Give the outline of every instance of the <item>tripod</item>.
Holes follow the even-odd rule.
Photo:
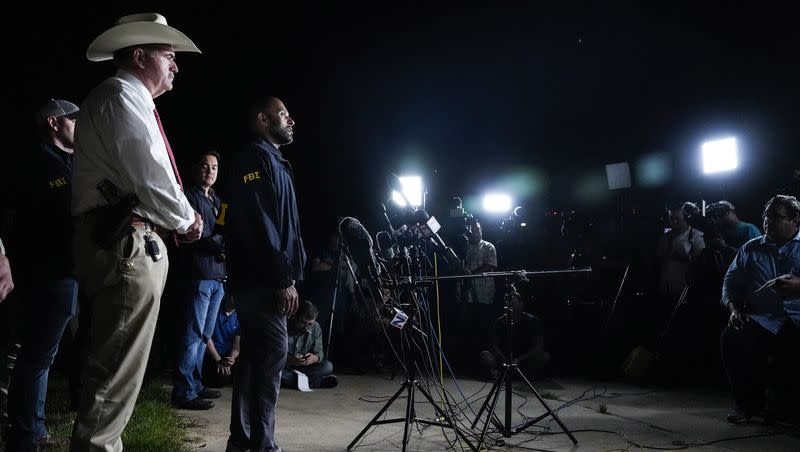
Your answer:
[[[506,352],[504,357],[503,370],[498,376],[471,426],[474,430],[486,410],[487,417],[477,446],[479,450],[483,444],[490,422],[502,433],[505,438],[521,432],[548,416],[552,416],[573,443],[577,445],[577,440],[538,392],[520,369],[513,356],[513,338],[514,310],[512,306],[512,298],[516,293],[513,281],[509,280],[506,286],[506,292],[504,296],[506,325]],[[544,414],[512,427],[511,422],[512,398],[512,382],[514,375],[519,375],[546,410]],[[505,383],[505,414],[504,419],[505,423],[501,423],[495,412],[496,407],[503,383]],[[514,275],[516,281],[528,281],[523,272]]]
[[[341,270],[342,260],[347,259],[346,263],[351,272],[353,271],[346,254],[343,252],[343,248],[340,242],[337,248],[335,262],[333,270],[335,276],[334,281],[334,285],[332,289],[332,297],[330,309],[330,316],[328,328],[327,343],[327,348],[324,355],[330,357],[331,342],[334,325],[334,320],[337,298],[339,294],[340,282],[342,278]]]
[[[400,387],[388,401],[347,447],[348,452],[361,439],[372,426],[400,422],[404,422],[403,445],[401,450],[405,452],[410,438],[410,425],[415,422],[427,425],[433,425],[453,429],[458,436],[462,440],[474,451],[478,451],[455,424],[450,419],[449,415],[437,405],[430,394],[416,377],[416,364],[412,358],[406,365],[407,375],[405,380]],[[420,392],[434,409],[439,417],[435,420],[422,419],[417,417],[415,407],[415,391]],[[380,418],[404,391],[407,395],[405,417],[381,420]]]

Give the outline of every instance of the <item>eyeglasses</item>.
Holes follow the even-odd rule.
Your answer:
[[[775,221],[783,219],[788,219],[792,218],[791,216],[787,215],[782,215],[774,213],[766,213],[762,215],[762,219],[769,221]]]

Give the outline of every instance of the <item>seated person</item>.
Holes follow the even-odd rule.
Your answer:
[[[519,365],[520,370],[529,377],[542,369],[550,360],[550,354],[544,350],[543,329],[538,318],[524,311],[523,301],[519,293],[515,291],[511,296],[511,304],[513,324],[512,332],[513,350],[513,362]],[[496,378],[501,365],[507,362],[507,313],[496,319],[490,330],[490,350],[485,350],[480,353],[481,364],[488,369],[492,378]]]
[[[330,361],[324,360],[322,340],[322,331],[320,326],[316,321],[318,310],[310,301],[304,300],[300,304],[296,313],[288,321],[288,354],[286,364],[282,372],[282,385],[297,387],[297,375],[293,370],[301,372],[307,376],[310,388],[332,388],[338,384],[338,378],[332,374],[333,366]]]
[[[227,296],[223,301],[222,309],[218,313],[213,333],[207,344],[203,369],[203,379],[209,387],[220,387],[231,383],[236,361],[240,351],[240,343],[239,322],[232,296]]]
[[[776,195],[765,206],[762,223],[767,234],[749,241],[740,248],[724,279],[721,302],[730,310],[729,322],[721,337],[723,363],[728,376],[735,404],[734,410],[728,414],[727,420],[732,423],[746,423],[751,417],[763,415],[766,421],[784,417],[791,417],[800,392],[797,388],[797,345],[800,341],[800,204],[794,196]],[[765,284],[777,278],[771,286]]]

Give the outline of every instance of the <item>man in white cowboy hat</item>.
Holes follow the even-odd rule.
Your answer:
[[[113,60],[118,72],[103,82],[90,93],[81,107],[76,132],[72,211],[76,218],[75,245],[76,274],[92,305],[92,335],[86,373],[87,380],[74,427],[71,444],[71,452],[101,451],[118,452],[123,450],[120,436],[129,419],[141,386],[152,341],[168,267],[166,248],[161,236],[188,242],[198,240],[204,224],[183,193],[180,176],[153,99],[172,89],[177,68],[175,52],[200,52],[193,42],[181,32],[167,25],[166,19],[159,14],[145,13],[122,17],[92,42],[87,51],[87,59],[94,61]]]

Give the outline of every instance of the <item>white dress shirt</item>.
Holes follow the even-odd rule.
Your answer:
[[[160,226],[184,234],[195,221],[195,212],[178,184],[154,113],[155,107],[151,94],[140,80],[128,72],[120,69],[115,76],[107,79],[93,90],[82,103],[76,124],[72,195],[72,212],[75,216],[83,214],[96,207],[108,204],[96,187],[102,180],[107,179],[116,185],[122,194],[134,193],[140,199],[134,213]]]

